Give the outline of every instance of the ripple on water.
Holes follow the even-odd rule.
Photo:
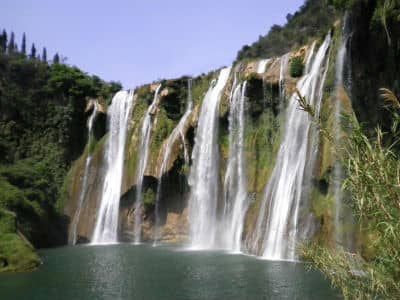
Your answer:
[[[240,255],[219,251],[188,251],[184,249],[161,245],[156,247],[144,244],[136,246],[128,244],[117,245],[68,247],[41,251],[44,264],[36,272],[12,274],[0,274],[0,299],[44,300],[51,299],[143,299],[147,300],[158,299],[168,300],[215,299],[253,299],[339,299],[338,294],[331,289],[320,273],[307,271],[302,263],[260,260],[246,255]]]

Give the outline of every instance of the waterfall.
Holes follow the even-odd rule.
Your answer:
[[[283,105],[285,98],[285,77],[287,73],[288,65],[290,54],[291,53],[288,53],[281,57],[280,64],[280,68],[279,87],[279,94],[281,102],[281,106],[283,107]]]
[[[287,53],[280,58],[279,84],[279,98],[280,102],[279,107],[279,111],[283,111],[285,100],[285,88],[286,82],[285,78],[288,70],[289,60],[290,53]],[[260,240],[265,228],[264,220],[260,216],[257,220],[256,226],[252,235],[249,240],[249,244],[247,246],[250,251],[254,253],[258,253],[260,247],[259,246]],[[263,82],[263,90],[264,88],[264,80]],[[264,210],[261,214],[264,215]],[[284,120],[280,121],[284,123]],[[281,119],[283,117],[283,113],[282,115]]]
[[[238,252],[241,250],[241,242],[244,225],[245,216],[249,205],[247,191],[247,185],[245,164],[244,149],[245,110],[245,102],[246,82],[232,86],[234,90],[231,100],[229,120],[229,153],[226,172],[224,180],[224,207],[222,227],[222,234],[223,248]]]
[[[293,260],[297,258],[295,252],[298,230],[298,216],[303,184],[309,141],[309,133],[312,121],[309,115],[299,110],[297,100],[297,95],[294,94],[289,101],[286,111],[286,121],[285,130],[275,166],[266,188],[256,226],[264,229],[264,234],[257,233],[253,238],[254,251],[268,259],[286,259]],[[327,63],[328,52],[331,42],[331,35],[329,34],[319,49],[314,59],[308,62],[313,64],[305,68],[310,71],[296,84],[298,89],[311,105],[318,107],[322,98],[320,96],[326,73]]]
[[[178,138],[181,138],[184,151],[185,163],[188,164],[189,162],[188,154],[183,130],[187,124],[187,123],[192,112],[193,105],[192,96],[192,79],[188,79],[188,96],[186,110],[184,114],[177,125],[172,132],[168,138],[163,148],[162,148],[164,153],[162,161],[161,166],[158,171],[158,181],[156,201],[155,214],[155,225],[154,244],[158,244],[157,243],[160,237],[160,225],[159,206],[161,198],[162,192],[162,185],[163,177],[167,170],[170,161],[170,157],[172,153],[173,148]]]
[[[335,94],[335,119],[334,140],[336,148],[340,150],[342,130],[341,118],[342,112],[342,106],[341,99],[343,94],[346,93],[345,89],[350,82],[349,78],[344,78],[346,72],[345,67],[350,65],[347,63],[348,57],[347,45],[351,34],[349,26],[349,16],[346,12],[343,23],[341,41],[336,59]],[[343,192],[341,187],[344,179],[344,175],[343,168],[340,161],[336,160],[334,166],[333,175],[335,207],[334,225],[335,231],[335,243],[344,247],[348,246],[345,240],[347,238],[341,233],[340,226],[342,223],[343,213]]]
[[[108,119],[109,135],[105,154],[106,158],[106,169],[101,202],[92,239],[92,244],[114,243],[117,242],[118,221],[122,179],[126,137],[128,125],[133,104],[133,91],[120,91],[114,97],[108,112]]]
[[[302,192],[302,197],[307,199],[310,195],[313,187],[313,175],[318,154],[319,148],[319,141],[320,133],[318,124],[311,123],[310,128],[309,138],[310,142],[307,156],[307,160],[305,169]],[[304,216],[305,220],[304,225],[304,229],[300,233],[299,240],[306,240],[312,236],[315,232],[315,221],[313,213],[309,203],[303,207],[303,211],[307,212],[307,215]],[[315,108],[315,114],[317,118],[319,117],[321,106],[322,101],[324,84],[328,71],[328,67],[326,67],[322,75],[321,83],[319,86]],[[309,54],[307,60],[305,73],[308,74],[312,66],[311,61],[314,56],[315,49],[316,45],[316,41],[314,41],[309,51]],[[330,52],[327,59],[326,66],[330,65],[329,64],[330,58]]]
[[[229,78],[231,67],[221,70],[217,81],[213,81],[203,101],[201,109],[192,157],[193,161],[189,177],[189,185],[191,189],[189,200],[189,216],[191,244],[193,248],[198,248],[202,249],[214,247],[217,224],[217,206],[219,191],[219,160],[218,137],[218,121],[219,105],[223,92],[225,86]]]
[[[263,74],[265,72],[267,64],[269,63],[271,59],[263,59],[258,62],[257,73],[259,74]]]
[[[191,112],[193,108],[192,83],[192,78],[188,79],[188,99],[186,111],[190,110]],[[185,165],[188,166],[190,162],[190,159],[187,147],[185,136],[182,130],[180,131],[184,150],[184,155]]]
[[[140,143],[138,155],[139,160],[136,175],[136,194],[134,210],[134,241],[136,244],[141,242],[142,218],[142,207],[143,197],[142,193],[143,185],[144,174],[146,169],[148,159],[149,151],[150,138],[153,124],[153,116],[158,103],[158,98],[159,92],[161,88],[161,83],[157,88],[155,92],[153,102],[149,107],[146,113],[142,124],[141,133]]]
[[[87,155],[82,183],[81,189],[78,201],[78,205],[75,214],[71,223],[71,227],[69,233],[68,244],[75,245],[77,241],[77,228],[84,200],[86,196],[88,187],[88,178],[90,166],[91,166],[92,156],[89,150]],[[88,133],[88,140],[87,144],[89,149],[93,138],[92,131],[94,121],[97,115],[98,109],[98,104],[97,100],[93,101],[94,107],[93,105],[93,110],[89,118],[87,123]]]

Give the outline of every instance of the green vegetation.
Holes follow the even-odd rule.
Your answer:
[[[297,13],[293,15],[289,14],[287,17],[287,23],[284,27],[274,24],[267,35],[259,37],[258,41],[254,43],[250,46],[246,44],[238,53],[237,60],[271,57],[281,55],[292,50],[308,43],[312,40],[320,37],[326,34],[333,24],[338,15],[333,7],[328,5],[327,0],[307,0]]]
[[[372,19],[371,25],[375,26],[379,26],[383,27],[386,35],[388,46],[392,46],[391,29],[397,27],[400,20],[400,0],[378,0],[375,5],[373,18]],[[364,1],[361,0],[329,0],[329,3],[338,9],[349,9]]]
[[[25,242],[23,237],[17,234],[16,216],[14,213],[1,209],[0,210],[0,271],[25,271],[30,270],[38,266],[41,261],[30,244]]]
[[[38,59],[35,46],[33,44],[29,57],[26,56],[26,37],[23,35],[21,52],[18,52],[13,33],[8,42],[6,30],[0,34],[0,211],[15,213],[15,230],[5,233],[0,232],[0,255],[2,261],[8,261],[13,267],[0,267],[0,271],[11,270],[25,269],[25,264],[18,253],[32,253],[31,257],[36,256],[30,246],[16,234],[17,230],[37,247],[64,244],[66,239],[66,222],[62,215],[62,205],[58,204],[61,188],[71,162],[81,154],[86,143],[86,123],[84,112],[88,98],[98,98],[103,102],[110,98],[115,91],[120,89],[121,85],[117,83],[107,83],[94,76],[90,76],[78,69],[58,62],[49,65],[47,61],[47,50],[43,49],[42,57]],[[3,212],[0,216],[0,224],[4,224],[3,219],[7,214]],[[21,265],[11,263],[16,258],[21,261]],[[16,256],[10,256],[14,251]]]
[[[156,195],[154,191],[150,188],[148,188],[144,194],[143,197],[143,201],[144,207],[146,212],[154,208],[156,200]]]
[[[301,77],[303,75],[304,67],[305,67],[304,64],[303,59],[300,57],[294,57],[291,62],[290,67],[290,75],[295,78]]]
[[[341,289],[344,296],[348,299],[374,299],[378,298],[391,299],[396,299],[400,293],[400,201],[400,189],[399,182],[400,158],[398,152],[394,151],[393,145],[385,144],[382,131],[378,126],[376,130],[376,137],[372,140],[365,135],[364,129],[354,120],[351,124],[352,133],[346,140],[346,154],[345,160],[348,176],[345,182],[345,187],[351,194],[351,203],[354,213],[358,220],[362,243],[360,255],[350,254],[341,249],[329,249],[316,244],[304,249],[304,255],[331,280],[332,284]],[[400,104],[396,95],[387,89],[382,89],[382,96],[398,110]],[[395,112],[393,131],[398,134],[399,117]]]

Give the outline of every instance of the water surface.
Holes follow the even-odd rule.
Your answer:
[[[193,300],[198,299],[235,300],[249,299],[253,300],[264,299],[339,299],[338,294],[331,289],[320,273],[308,271],[303,263],[277,262],[263,260],[241,255],[233,255],[221,252],[204,252],[186,251],[165,247],[152,247],[148,245],[135,246],[123,244],[108,246],[87,246],[67,247],[40,251],[44,263],[37,271],[29,273],[0,274],[0,300],[10,300],[85,299],[132,299]]]

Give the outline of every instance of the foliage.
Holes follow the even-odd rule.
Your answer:
[[[150,188],[148,188],[144,194],[143,197],[143,203],[146,211],[147,211],[155,206],[156,196],[156,195],[152,189]]]
[[[290,67],[290,75],[295,78],[301,77],[303,75],[304,67],[303,59],[300,57],[294,57],[291,62]]]
[[[351,8],[357,0],[328,0],[329,5],[331,5],[335,7],[337,9],[343,10]]]
[[[297,99],[300,109],[308,113],[311,117],[315,117],[315,107],[308,102],[305,96],[301,95],[300,91],[296,88]]]
[[[264,36],[260,36],[258,40],[250,46],[246,44],[238,53],[237,60],[241,60],[249,58],[254,58],[271,57],[281,55],[293,49],[306,44],[312,39],[318,38],[326,34],[338,16],[333,7],[328,5],[326,0],[307,0],[297,13],[293,15],[288,15],[286,26],[282,26],[276,25],[272,26],[268,34]]]
[[[398,21],[399,23],[398,17],[400,13],[400,0],[379,0],[374,13],[373,22],[380,24],[384,29],[386,34],[388,46],[392,46],[392,40],[390,32],[390,23],[393,26],[399,26]]]
[[[7,212],[14,214],[16,227],[13,231],[7,230],[7,236],[1,234],[0,243],[7,253],[12,253],[12,247],[24,249],[25,242],[15,233],[17,229],[37,247],[63,244],[66,237],[65,222],[62,215],[62,208],[58,203],[63,182],[70,164],[82,153],[86,140],[86,123],[84,112],[88,98],[110,98],[115,91],[121,87],[118,83],[106,83],[96,76],[89,76],[78,68],[58,63],[50,65],[46,62],[47,52],[43,52],[43,60],[38,60],[35,55],[28,59],[24,52],[26,45],[18,52],[14,41],[7,42],[7,35],[4,30],[0,35],[0,212],[0,231],[6,221],[9,220]],[[13,50],[5,52],[4,45]],[[3,259],[8,259],[4,253],[0,253]]]
[[[0,272],[7,271],[27,271],[31,270],[35,268],[40,264],[40,260],[37,254],[33,251],[32,247],[21,238],[21,237],[14,233],[4,233],[0,232]]]
[[[179,121],[185,111],[188,97],[187,93],[188,89],[187,87],[189,78],[185,76],[178,79],[172,80],[166,80],[161,83],[163,87],[167,89],[168,91],[167,95],[163,96],[160,102],[162,108],[166,111],[168,118],[174,121]]]
[[[6,271],[27,270],[34,268],[39,264],[40,260],[30,245],[23,241],[21,237],[16,234],[16,215],[6,210],[0,209],[0,272]]]
[[[383,134],[380,128],[376,128],[376,138],[372,140],[368,139],[363,130],[356,122],[351,122],[352,134],[347,138],[346,155],[347,172],[348,176],[345,182],[345,188],[351,193],[353,210],[359,221],[363,244],[361,256],[351,255],[340,249],[330,250],[313,245],[304,250],[305,257],[311,260],[317,268],[321,269],[334,285],[342,290],[344,296],[349,299],[371,299],[375,298],[396,299],[400,293],[400,201],[400,155],[393,151],[392,145],[385,145],[383,141]],[[394,107],[398,107],[399,103],[397,97],[387,89],[382,89],[383,95]]]
[[[400,22],[400,0],[378,0],[375,5],[374,14],[372,21],[372,25],[378,25],[382,26],[385,32],[387,40],[388,45],[391,46],[392,42],[390,31],[390,27],[399,26],[398,22]],[[363,0],[328,0],[329,4],[334,6],[335,8],[343,10],[352,8],[355,4],[363,2]]]

